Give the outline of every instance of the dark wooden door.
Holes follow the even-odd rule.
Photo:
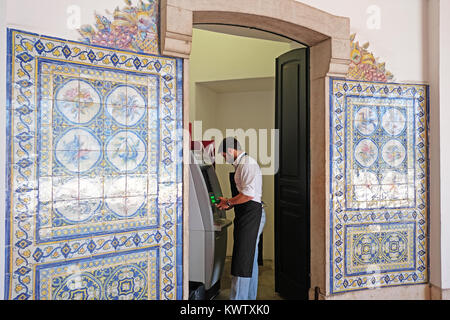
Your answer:
[[[279,131],[279,170],[275,177],[275,289],[283,297],[287,299],[308,299],[308,292],[310,285],[310,225],[309,182],[310,171],[309,154],[309,48],[288,52],[277,59],[276,84],[276,127]]]

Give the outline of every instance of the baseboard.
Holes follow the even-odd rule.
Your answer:
[[[443,289],[439,287],[432,284],[430,284],[431,294],[431,300],[450,300],[450,289]]]

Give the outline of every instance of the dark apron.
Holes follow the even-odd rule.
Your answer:
[[[246,203],[234,206],[235,215],[234,224],[234,231],[233,233],[234,241],[231,268],[231,273],[233,276],[250,278],[252,275],[254,258],[258,233],[261,221],[262,213],[262,204],[254,201],[250,201]],[[237,189],[234,177],[235,177],[235,173],[230,173],[230,179],[231,189],[233,197],[237,196],[239,192]]]

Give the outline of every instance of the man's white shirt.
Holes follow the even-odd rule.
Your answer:
[[[261,203],[262,193],[262,175],[261,170],[258,164],[254,159],[249,156],[242,153],[237,158],[232,165],[235,167],[235,180],[238,191],[246,196],[253,197],[252,201]]]

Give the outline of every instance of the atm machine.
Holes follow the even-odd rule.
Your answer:
[[[203,283],[205,290],[205,296],[207,300],[214,298],[219,293],[220,287],[220,279],[222,275],[225,262],[227,246],[227,228],[233,223],[226,219],[226,215],[225,211],[217,209],[215,205],[219,202],[218,198],[222,196],[221,188],[213,165],[204,163],[203,161],[197,159],[192,151],[190,158],[190,164],[189,209],[189,220],[190,224],[189,233],[189,282]]]

